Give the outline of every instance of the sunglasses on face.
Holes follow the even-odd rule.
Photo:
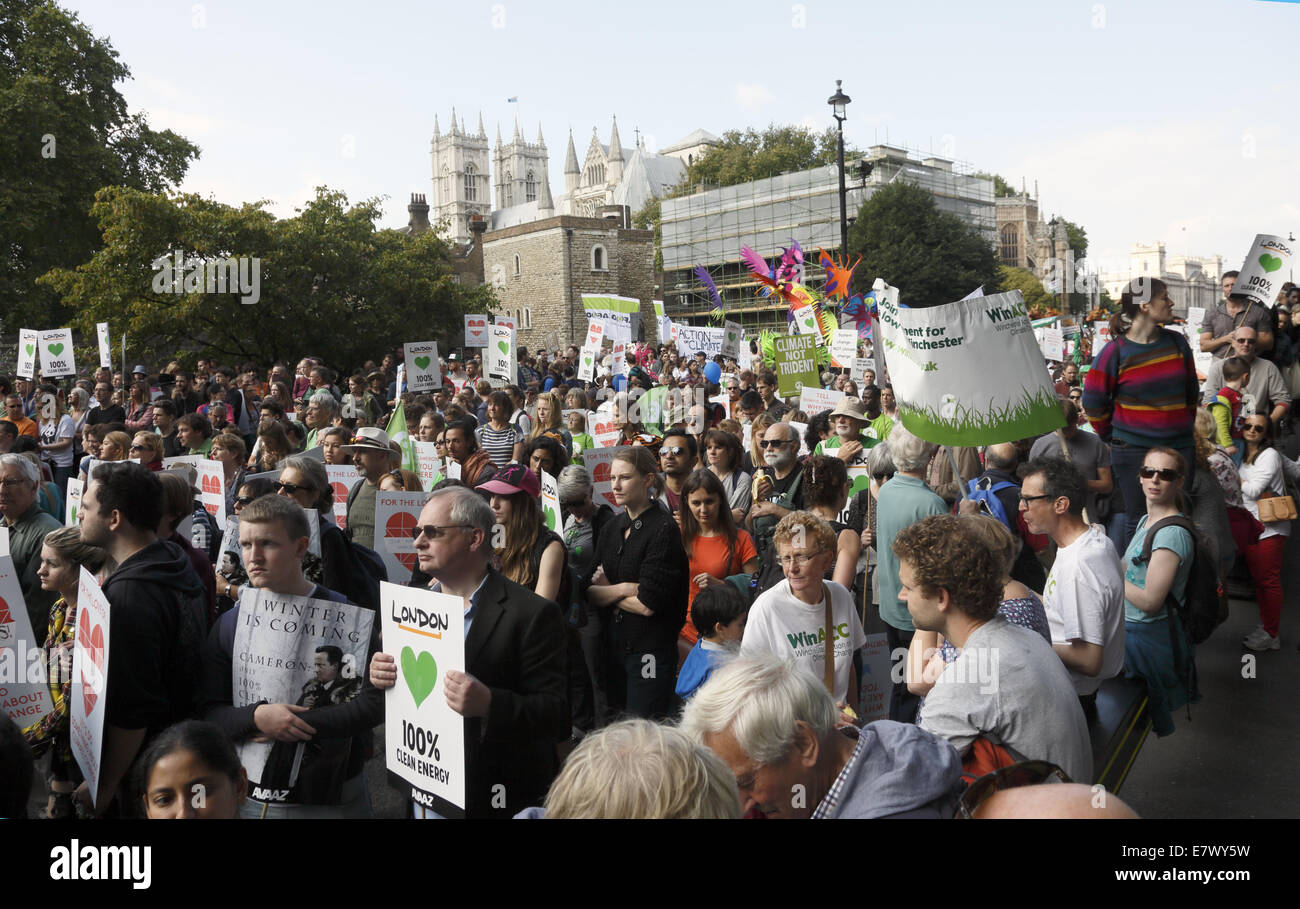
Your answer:
[[[659,454],[661,457],[669,455],[676,456],[678,457],[684,455],[687,451],[686,447],[678,446],[666,446],[659,449]]]
[[[1158,477],[1165,482],[1172,482],[1181,477],[1181,473],[1175,469],[1165,468],[1155,468],[1147,466],[1142,466],[1139,471],[1139,476],[1144,479],[1150,479]]]
[[[286,493],[291,495],[300,491],[313,492],[314,490],[310,487],[301,485],[277,482],[274,485],[277,492]]]
[[[458,528],[465,529],[473,529],[468,525],[420,525],[412,528],[411,533],[412,539],[418,541],[422,534],[430,540],[435,540],[445,536],[448,531]]]
[[[1260,424],[1247,423],[1243,428],[1243,431],[1247,431],[1266,432],[1267,426]]]
[[[234,499],[234,503],[236,507],[244,507],[254,501],[254,497],[248,496],[239,496]]]
[[[774,448],[778,448],[789,444],[793,444],[791,440],[761,440],[759,444],[761,448],[765,449]]]

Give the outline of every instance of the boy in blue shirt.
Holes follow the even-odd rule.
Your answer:
[[[688,655],[679,672],[675,691],[680,698],[687,699],[708,680],[714,668],[724,659],[735,654],[743,636],[749,605],[739,591],[729,583],[705,588],[697,594],[692,604],[691,619],[701,636]]]

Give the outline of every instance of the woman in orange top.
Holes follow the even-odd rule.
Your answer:
[[[682,640],[689,641],[688,652],[699,637],[690,619],[690,605],[699,591],[707,587],[726,584],[726,576],[756,571],[759,564],[757,551],[749,533],[737,527],[728,504],[727,496],[717,476],[708,469],[693,471],[683,486],[682,498],[687,507],[682,510],[683,543],[688,556],[690,580],[687,619],[681,633]]]

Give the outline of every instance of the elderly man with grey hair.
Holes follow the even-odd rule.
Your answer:
[[[317,394],[312,395],[306,408],[304,420],[309,430],[305,444],[305,450],[309,450],[317,446],[322,440],[324,431],[330,427],[339,412],[339,404],[331,394]]]
[[[37,647],[43,643],[48,631],[49,612],[58,595],[56,591],[43,591],[38,576],[42,543],[46,534],[63,526],[57,519],[39,509],[38,502],[40,470],[33,460],[21,454],[7,453],[0,456],[0,514],[8,531],[9,550],[20,585]]]
[[[470,817],[509,817],[529,806],[540,804],[557,771],[555,744],[570,738],[570,719],[567,703],[566,646],[563,616],[558,605],[509,580],[489,565],[495,516],[487,503],[474,490],[461,486],[435,490],[422,510],[416,530],[415,547],[420,570],[433,579],[430,588],[464,601],[465,671],[447,670],[443,675],[443,691],[448,707],[465,718],[466,815]],[[375,653],[370,666],[372,685],[382,689],[394,687],[398,678],[396,659],[389,653]],[[441,817],[453,809],[435,798],[437,811],[413,803],[415,817]]]
[[[947,513],[949,509],[943,499],[927,487],[924,479],[929,461],[937,446],[916,437],[900,423],[893,428],[887,443],[896,469],[895,476],[881,487],[877,500],[875,549],[878,557],[879,601],[880,615],[886,624],[886,632],[891,654],[906,653],[915,630],[905,603],[899,597],[901,588],[898,559],[892,548],[896,535],[911,524],[929,515]],[[908,691],[905,680],[893,682],[889,719],[907,723],[914,722],[920,698]]]
[[[680,729],[715,752],[735,775],[743,812],[774,818],[852,819],[861,818],[952,818],[963,786],[959,756],[948,742],[913,725],[881,720],[862,727],[837,728],[839,710],[822,682],[792,662],[768,655],[743,656],[720,666],[686,704]]]

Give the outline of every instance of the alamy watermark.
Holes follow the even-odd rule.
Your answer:
[[[260,299],[260,259],[256,257],[232,257],[212,259],[186,256],[182,251],[173,251],[154,260],[150,265],[154,270],[152,289],[156,294],[239,293],[241,304],[256,304]]]

